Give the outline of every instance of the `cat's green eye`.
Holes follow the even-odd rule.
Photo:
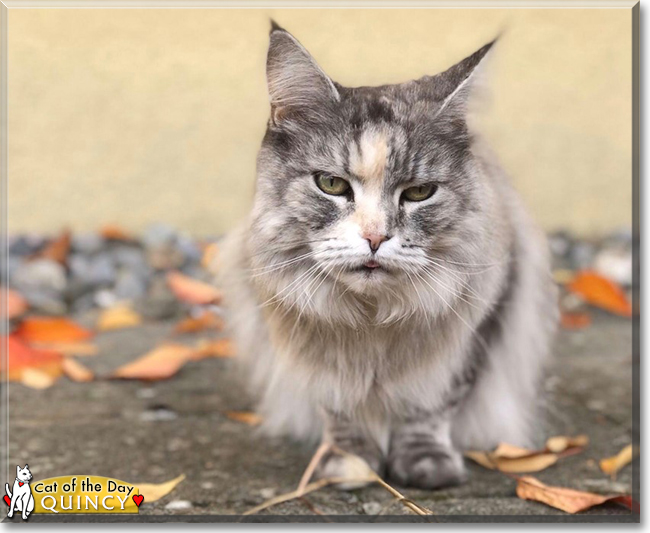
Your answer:
[[[331,195],[337,195],[337,196],[346,194],[350,189],[350,183],[341,178],[324,174],[320,174],[315,177],[316,185],[324,192]]]
[[[403,191],[402,196],[404,200],[415,202],[420,202],[425,200],[431,197],[436,191],[438,187],[434,184],[425,184],[427,185],[422,185],[408,188]]]

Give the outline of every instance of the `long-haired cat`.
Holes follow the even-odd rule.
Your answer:
[[[228,236],[221,252],[221,279],[238,349],[248,368],[267,430],[303,438],[319,437],[364,458],[376,471],[403,485],[431,488],[461,482],[465,477],[460,449],[488,449],[500,441],[526,446],[534,436],[540,379],[556,317],[556,290],[550,276],[546,244],[499,166],[467,122],[469,98],[491,43],[442,73],[393,86],[347,88],[330,79],[293,35],[273,24],[266,66],[271,115],[258,158],[258,174],[253,210],[244,224]],[[325,460],[319,475],[345,476],[351,463],[342,455],[332,455]]]

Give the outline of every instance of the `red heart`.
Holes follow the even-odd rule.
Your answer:
[[[138,507],[140,506],[144,499],[144,496],[142,495],[133,495],[132,498]]]
[[[11,503],[11,500],[8,495],[5,495],[4,498],[5,503],[8,505],[12,504]]]
[[[23,482],[19,482],[19,486],[23,486],[24,483]]]

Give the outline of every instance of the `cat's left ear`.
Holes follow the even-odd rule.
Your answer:
[[[464,120],[467,114],[471,95],[480,88],[484,74],[486,61],[497,40],[495,39],[447,70],[433,77],[431,81],[436,87],[436,96],[441,100],[441,104],[437,111],[436,116],[445,117],[454,120],[460,119]]]
[[[340,95],[333,81],[328,77],[301,43],[287,31],[272,22],[267,60],[267,78],[271,109],[271,121],[273,125],[279,125],[285,120],[305,118],[316,119],[326,116],[328,111],[340,100]]]

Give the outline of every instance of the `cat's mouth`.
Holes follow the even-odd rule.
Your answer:
[[[385,267],[381,265],[381,264],[374,260],[369,260],[361,265],[353,269],[353,270],[357,272],[361,272],[365,273],[369,275],[381,271],[386,272]]]

